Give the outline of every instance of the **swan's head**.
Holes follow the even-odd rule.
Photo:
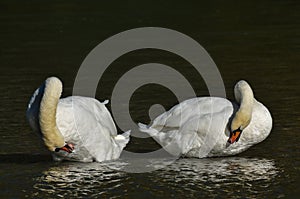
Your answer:
[[[234,91],[236,100],[240,106],[233,119],[231,123],[231,127],[230,136],[228,140],[229,143],[232,144],[238,141],[241,135],[243,130],[250,124],[252,116],[253,102],[254,99],[253,92],[250,86],[246,81],[242,80],[235,85]]]
[[[63,147],[57,148],[54,149],[55,152],[58,152],[62,150],[62,151],[66,151],[66,152],[70,153],[74,152],[74,145],[70,143],[65,143],[65,145]]]

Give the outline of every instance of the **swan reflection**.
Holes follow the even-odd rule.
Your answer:
[[[256,198],[265,197],[270,194],[272,194],[271,186],[274,186],[276,179],[275,179],[279,172],[275,165],[274,161],[266,159],[233,157],[228,158],[198,159],[180,159],[175,163],[168,166],[163,169],[156,171],[157,175],[164,176],[159,179],[155,179],[153,183],[161,187],[162,182],[161,178],[164,179],[163,185],[171,189],[176,190],[180,189],[183,194],[187,197],[191,197],[202,198],[213,198],[223,196],[220,198]],[[153,162],[153,166],[157,165]]]
[[[38,177],[34,186],[37,192],[32,195],[36,196],[43,195],[41,196],[48,195],[57,194],[62,197],[65,196],[75,195],[79,197],[82,196],[100,195],[106,191],[112,190],[117,188],[125,181],[127,177],[125,172],[117,172],[127,163],[118,161],[111,161],[99,163],[96,162],[92,163],[88,163],[68,162],[56,165],[43,172],[42,176]]]
[[[230,157],[232,158],[194,159],[180,159],[171,164],[168,159],[149,159],[147,167],[156,168],[160,169],[150,173],[139,173],[141,174],[128,173],[124,171],[130,161],[125,159],[114,161],[99,163],[62,163],[54,165],[43,172],[42,176],[36,178],[34,187],[36,191],[32,196],[41,197],[57,195],[63,197],[74,195],[78,197],[121,196],[125,196],[130,197],[132,193],[136,193],[146,184],[149,190],[154,190],[160,187],[161,191],[165,190],[167,193],[169,188],[173,190],[179,190],[183,193],[197,193],[200,191],[202,196],[214,196],[214,194],[225,194],[234,198],[243,194],[248,194],[248,196],[252,194],[266,193],[266,188],[275,181],[278,171],[273,160],[253,158]],[[235,191],[239,189],[244,189],[239,194]],[[166,167],[162,168],[165,163]]]
[[[209,180],[213,182],[231,180],[235,178],[242,180],[266,180],[271,179],[276,176],[277,170],[273,161],[265,159],[233,157],[229,158],[224,158],[202,159],[180,159],[175,163],[168,166],[161,171],[172,172],[176,173],[176,176],[182,179],[187,179],[195,181],[205,181]],[[157,165],[154,161],[152,166],[156,167],[162,165]]]

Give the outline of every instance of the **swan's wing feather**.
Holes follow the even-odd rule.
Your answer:
[[[224,138],[224,133],[225,133],[228,121],[233,112],[232,104],[227,100],[220,98],[195,98],[197,99],[188,100],[174,107],[169,111],[161,115],[155,119],[152,125],[148,126],[139,123],[140,130],[147,133],[155,139],[159,143],[170,153],[174,155],[185,154],[193,148],[198,148],[202,147],[202,153],[205,153],[206,147],[216,143],[209,143],[212,141],[217,142],[216,137]],[[205,155],[200,153],[196,156],[203,156]]]
[[[91,143],[95,142],[99,139],[105,140],[109,143],[112,136],[117,136],[117,131],[115,125],[112,118],[105,105],[93,98],[72,96],[66,98],[60,99],[57,110],[57,117],[56,121],[59,129],[65,138],[66,141],[70,140],[74,140],[74,142]]]
[[[226,106],[232,106],[231,102],[223,98],[211,97],[202,97],[200,98],[195,98],[184,101],[177,105],[173,107],[173,108],[157,117],[150,126],[151,128],[155,128],[159,129],[164,128],[177,128],[181,126],[196,117],[203,116],[201,115],[209,114],[222,111],[222,109]]]

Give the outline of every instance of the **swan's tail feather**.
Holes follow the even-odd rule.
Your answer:
[[[105,105],[109,103],[109,100],[106,100],[102,102],[101,103]]]
[[[131,130],[125,132],[122,134],[118,134],[120,135],[115,136],[115,138],[114,138],[116,141],[121,147],[122,148],[124,148],[129,141],[130,139],[130,134]]]
[[[159,131],[157,131],[157,130],[146,125],[142,123],[138,123],[139,129],[141,132],[144,132],[148,134],[153,137],[155,137]]]
[[[142,123],[138,123],[139,129],[144,132],[143,130],[148,129],[147,125]]]
[[[139,129],[142,132],[144,132],[148,134],[154,139],[168,152],[173,155],[177,155],[180,154],[179,148],[176,144],[175,131],[171,132],[163,132],[158,130],[158,129],[150,127],[144,124],[140,123],[138,123]]]
[[[130,136],[131,130],[129,130],[127,131],[122,134],[121,134],[124,138],[129,140]]]

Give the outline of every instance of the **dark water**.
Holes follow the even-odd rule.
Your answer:
[[[54,1],[49,2],[33,1],[7,1],[0,1],[0,83],[1,103],[0,156],[0,198],[57,198],[62,197],[95,198],[106,197],[147,198],[184,197],[201,198],[296,198],[299,194],[299,150],[300,94],[299,90],[300,34],[300,3],[296,1],[258,1],[238,2],[232,1],[182,2],[166,1],[142,3],[138,1],[129,1],[122,3],[115,3],[92,1],[87,2],[79,1],[66,2]],[[232,98],[233,84],[240,79],[245,79],[251,83],[257,99],[265,104],[271,111],[274,121],[274,127],[268,139],[236,157],[205,159],[181,159],[162,169],[147,173],[126,173],[121,169],[130,163],[125,158],[113,162],[87,164],[70,162],[54,163],[37,136],[32,133],[25,119],[25,111],[30,96],[45,78],[52,75],[59,76],[64,82],[64,96],[71,95],[73,83],[80,65],[88,53],[98,44],[107,38],[124,30],[146,26],[164,27],[179,31],[193,38],[207,50],[216,63],[222,75],[228,98]],[[97,99],[110,99],[114,85],[124,72],[137,65],[150,62],[162,63],[173,67],[182,73],[190,82],[198,96],[208,95],[204,82],[186,61],[171,53],[154,49],[136,51],[122,56],[111,64],[100,81],[97,92]],[[171,92],[160,86],[152,85],[140,88],[131,99],[130,112],[135,121],[149,122],[148,109],[151,104],[163,104],[166,109],[177,103]],[[160,148],[153,140],[133,138],[126,150],[137,152],[148,152]],[[169,160],[149,159],[149,167],[158,168]]]

